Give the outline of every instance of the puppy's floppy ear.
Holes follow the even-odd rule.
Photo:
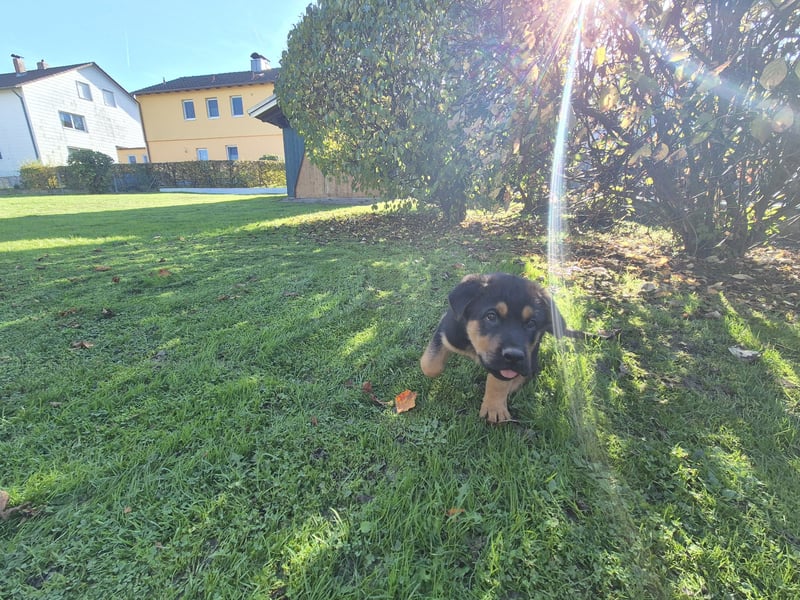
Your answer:
[[[468,306],[479,294],[486,284],[484,279],[481,275],[473,274],[464,277],[459,284],[450,293],[448,297],[449,303],[457,319],[462,319]]]
[[[549,315],[548,323],[544,330],[552,334],[558,339],[567,334],[567,326],[565,320],[561,314],[553,299],[548,294],[547,300]]]

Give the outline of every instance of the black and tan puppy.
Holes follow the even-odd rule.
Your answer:
[[[567,329],[565,322],[546,290],[532,281],[504,273],[493,273],[485,275],[467,275],[449,294],[449,309],[443,317],[420,361],[423,373],[429,377],[435,377],[442,373],[451,352],[468,356],[483,366],[488,372],[484,397],[480,409],[480,416],[493,424],[511,420],[507,404],[508,396],[538,374],[538,349],[544,333],[579,338],[587,337],[583,333]]]

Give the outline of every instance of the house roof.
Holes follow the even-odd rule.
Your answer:
[[[248,114],[252,117],[256,118],[264,122],[269,123],[283,129],[290,127],[289,123],[279,106],[277,96],[272,94],[260,103],[248,110]]]
[[[242,86],[275,82],[280,69],[276,68],[260,72],[246,71],[182,77],[151,86],[132,92],[133,95],[142,95],[216,88]]]
[[[0,74],[0,89],[7,89],[16,87],[57,74],[93,65],[98,66],[91,62],[57,67],[50,67],[43,69],[36,69],[28,70],[21,74],[14,72]]]

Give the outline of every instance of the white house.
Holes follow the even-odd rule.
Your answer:
[[[93,62],[59,67],[50,67],[43,61],[38,62],[36,70],[26,70],[23,58],[13,54],[14,72],[0,75],[0,187],[12,185],[17,182],[20,166],[24,163],[37,160],[46,165],[66,165],[70,150],[87,149],[101,152],[118,160],[120,149],[125,149],[125,156],[131,156],[131,150],[139,153],[139,162],[147,160],[139,105],[131,95]]]

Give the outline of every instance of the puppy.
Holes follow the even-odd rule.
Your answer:
[[[507,405],[508,396],[539,373],[538,354],[540,342],[545,333],[583,339],[589,334],[567,329],[565,321],[545,289],[533,282],[523,278],[503,273],[493,273],[484,275],[467,275],[449,294],[449,308],[441,320],[420,361],[422,372],[429,377],[435,377],[442,373],[451,354],[455,353],[467,356],[479,363],[488,373],[484,397],[480,409],[480,416],[492,424],[512,420]]]

